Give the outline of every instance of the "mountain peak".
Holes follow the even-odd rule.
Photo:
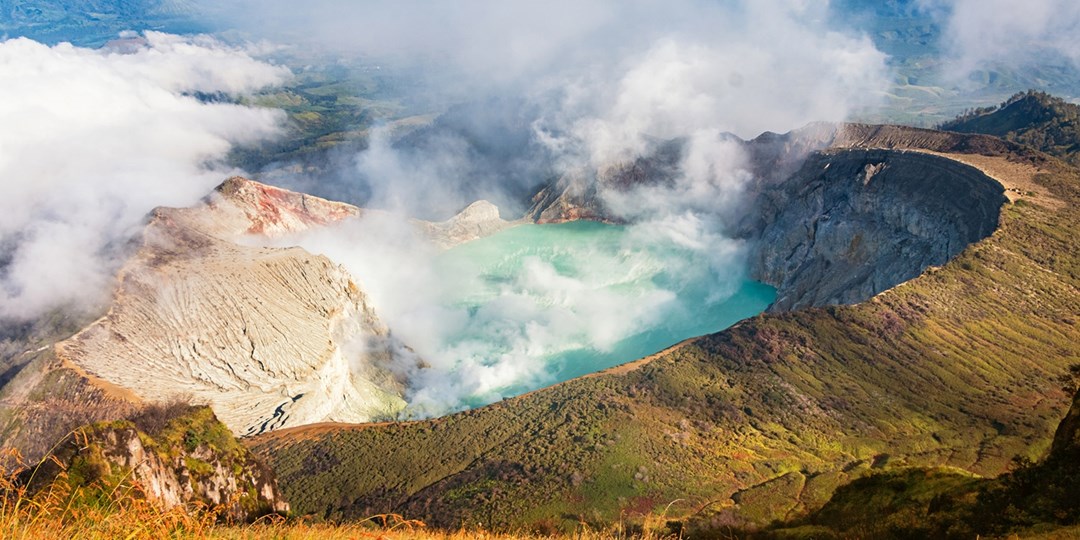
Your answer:
[[[317,197],[272,186],[238,176],[234,176],[226,180],[215,189],[208,202],[213,206],[223,200],[231,203],[240,209],[250,223],[245,232],[251,234],[260,234],[271,237],[297,232],[359,215],[360,211],[357,207],[344,203],[331,201]]]

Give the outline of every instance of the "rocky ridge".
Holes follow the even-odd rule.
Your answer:
[[[231,522],[245,522],[269,513],[288,513],[289,505],[283,498],[272,471],[230,435],[226,427],[219,423],[210,410],[205,408],[191,408],[159,427],[159,433],[150,434],[128,421],[105,422],[86,426],[74,431],[58,444],[41,463],[23,472],[19,477],[33,495],[61,478],[84,489],[106,489],[115,493],[122,487],[131,487],[163,509],[200,506],[218,511],[218,519]]]

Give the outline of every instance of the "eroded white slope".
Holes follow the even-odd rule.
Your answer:
[[[363,422],[390,416],[405,405],[401,397],[404,383],[390,372],[392,348],[387,329],[369,307],[364,294],[344,269],[327,259],[296,248],[262,248],[236,242],[247,235],[279,236],[357,215],[357,208],[238,179],[230,179],[200,206],[190,209],[158,209],[145,230],[143,247],[123,268],[113,304],[107,315],[57,347],[58,355],[105,381],[124,387],[146,400],[181,398],[210,404],[222,420],[238,434],[251,434],[286,426],[325,421]]]

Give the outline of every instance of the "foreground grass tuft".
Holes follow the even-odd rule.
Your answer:
[[[220,509],[203,506],[165,510],[146,497],[139,486],[128,483],[125,478],[104,478],[86,485],[79,476],[57,460],[52,462],[63,469],[54,479],[32,493],[27,487],[41,468],[26,469],[19,454],[13,450],[5,450],[3,462],[20,464],[13,470],[0,469],[0,537],[12,539],[62,538],[77,539],[118,538],[132,539],[187,538],[209,538]],[[24,482],[17,480],[20,476],[31,480]]]

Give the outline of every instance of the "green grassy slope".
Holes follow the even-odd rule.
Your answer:
[[[1070,412],[1059,426],[1052,449],[1046,458],[1037,463],[1023,458],[1017,459],[1011,472],[994,479],[977,478],[955,470],[912,468],[872,474],[841,487],[821,509],[804,518],[755,533],[742,532],[731,536],[747,538],[944,538],[966,539],[985,536],[1000,537],[1019,535],[1026,537],[1075,538],[1080,530],[1080,453],[1080,392],[1076,392]]]
[[[901,465],[949,465],[984,475],[1001,474],[1015,454],[1038,458],[1047,448],[1067,397],[1053,380],[1080,359],[1080,261],[1080,242],[1074,232],[1080,220],[1080,181],[1075,170],[1049,159],[1037,181],[1063,203],[1053,210],[1022,200],[1003,209],[1000,229],[947,264],[859,305],[760,316],[664,353],[638,369],[579,379],[480,409],[430,421],[369,427],[303,428],[250,441],[275,469],[294,510],[330,518],[348,518],[394,511],[438,525],[573,527],[582,522],[609,522],[662,513],[697,527],[758,524],[797,515],[824,503],[837,486],[869,470]]]

